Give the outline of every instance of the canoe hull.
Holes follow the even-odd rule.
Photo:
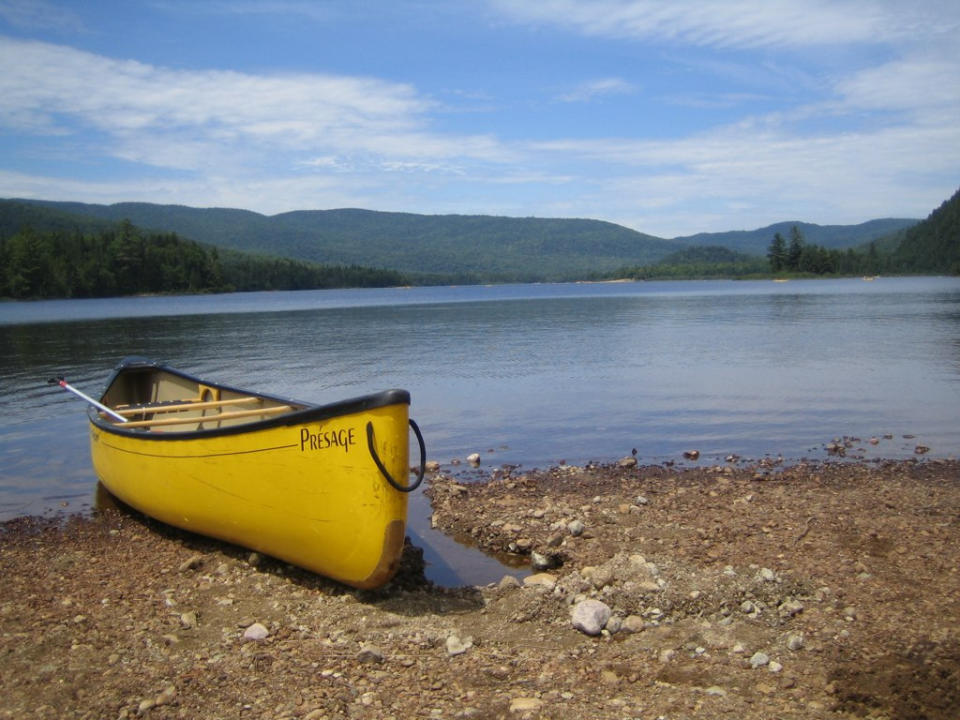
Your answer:
[[[307,407],[288,416],[225,430],[210,429],[187,432],[127,430],[91,413],[90,440],[93,466],[104,487],[125,503],[165,523],[247,547],[359,588],[374,588],[388,581],[395,571],[403,548],[407,507],[407,495],[390,486],[372,456],[371,447],[391,476],[405,482],[409,474],[408,441],[408,396],[403,390],[389,392],[332,406]]]

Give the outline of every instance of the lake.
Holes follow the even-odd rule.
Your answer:
[[[223,295],[0,303],[0,459],[0,517],[90,509],[96,484],[90,467],[84,405],[45,380],[60,373],[79,388],[96,396],[115,362],[125,355],[144,355],[213,380],[322,403],[398,386],[412,393],[411,415],[423,428],[429,458],[444,463],[479,451],[484,473],[507,463],[525,468],[615,460],[636,450],[640,463],[681,462],[684,450],[699,450],[701,463],[723,462],[727,456],[823,459],[833,437],[857,437],[850,454],[869,458],[913,456],[917,444],[931,448],[926,457],[955,457],[960,447],[960,278],[908,278],[555,284],[244,293]],[[422,541],[435,568],[479,564],[475,571],[446,570],[474,580],[502,569],[461,555],[454,542],[429,530],[427,502],[417,492],[411,511],[411,532]]]

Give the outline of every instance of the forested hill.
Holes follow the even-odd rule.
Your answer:
[[[960,275],[960,189],[950,199],[946,201],[924,221],[906,230],[899,245],[892,255],[896,265],[904,271],[946,273]]]
[[[843,249],[860,246],[896,233],[917,224],[918,220],[889,218],[872,220],[856,225],[820,225],[802,222],[784,222],[749,231],[734,231],[711,233],[702,233],[690,236],[678,237],[674,240],[686,246],[719,246],[750,255],[766,256],[771,239],[778,233],[787,237],[796,227],[808,242],[829,249]]]
[[[28,200],[0,200],[0,240],[25,227],[41,230],[103,234],[123,219],[151,234],[168,234],[220,248],[226,262],[228,249],[322,264],[329,268],[359,266],[384,270],[416,283],[457,283],[572,280],[613,276],[626,268],[647,278],[651,267],[665,263],[682,276],[760,272],[775,236],[799,235],[811,252],[869,254],[872,272],[956,272],[960,259],[957,246],[958,200],[956,195],[922,223],[909,219],[882,219],[849,226],[824,226],[808,223],[781,223],[750,231],[707,233],[668,240],[651,236],[608,222],[584,219],[517,218],[471,215],[434,216],[353,209],[300,211],[268,216],[245,210],[130,203],[108,205]],[[720,259],[712,252],[695,256],[675,254],[708,245],[752,256]],[[827,272],[854,272],[836,268]]]
[[[144,232],[126,220],[117,223],[73,217],[65,213],[11,201],[0,201],[0,298],[24,299],[119,296],[148,293],[190,293],[241,290],[292,290],[322,288],[395,286],[410,283],[406,277],[393,271],[350,266],[317,264],[286,258],[272,258],[213,247],[181,238],[175,233]]]
[[[612,223],[594,220],[522,218],[460,215],[435,216],[351,209],[290,212],[270,217],[243,210],[127,203],[106,206],[64,202],[26,201],[77,215],[115,221],[128,219],[135,225],[155,231],[173,232],[196,241],[234,249],[332,264],[361,265],[400,271],[489,280],[511,280],[524,281],[574,279],[628,265],[652,263],[680,248],[674,242],[640,233]]]

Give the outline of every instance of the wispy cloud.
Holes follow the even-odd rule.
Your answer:
[[[631,83],[619,78],[604,78],[582,83],[571,91],[558,96],[558,101],[571,103],[584,102],[589,102],[599,97],[630,94],[637,90]]]
[[[0,0],[0,18],[14,27],[27,30],[51,30],[65,33],[72,32],[85,32],[86,28],[84,23],[72,9],[44,0]]]
[[[889,12],[896,3],[871,0],[770,0],[761,3],[747,0],[691,0],[667,3],[656,0],[539,0],[533,3],[522,0],[491,0],[492,5],[505,15],[517,21],[568,27],[588,35],[651,40],[723,48],[794,47],[821,46],[840,43],[876,43],[916,33],[920,25],[926,33],[935,28],[939,32],[949,33],[950,29],[937,24],[938,13],[928,11],[923,2],[912,3],[914,21],[905,27],[902,17],[903,4],[898,2],[900,13]]]
[[[93,129],[109,137],[116,156],[156,166],[194,169],[239,152],[263,160],[259,153],[279,151],[301,156],[297,161],[323,154],[373,153],[396,160],[414,156],[492,158],[503,152],[491,136],[451,136],[430,132],[427,114],[433,104],[409,85],[372,78],[321,74],[252,74],[228,71],[176,70],[133,61],[117,60],[61,46],[0,37],[0,97],[0,125],[34,133],[70,133],[76,128]]]

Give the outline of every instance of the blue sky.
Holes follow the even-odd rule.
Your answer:
[[[960,3],[955,0],[472,0],[137,0],[76,2],[0,0],[0,196],[98,202],[139,201],[242,208],[270,214],[291,210],[352,207],[405,212],[597,218],[663,237],[766,226],[785,219],[843,225],[881,217],[924,217],[960,187]]]

